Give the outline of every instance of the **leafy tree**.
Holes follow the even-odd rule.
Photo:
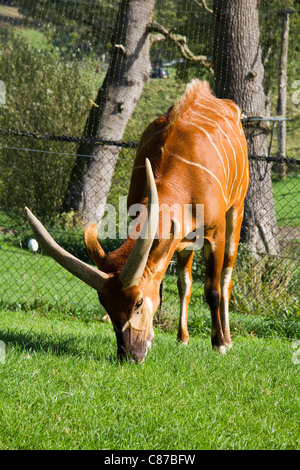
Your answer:
[[[67,0],[16,0],[15,5],[19,7],[21,12],[27,19],[28,23],[37,22],[50,37],[54,45],[59,47],[65,51],[72,51],[80,55],[90,52],[104,53],[108,51],[114,25],[118,4],[118,0],[95,0],[91,2],[76,0],[71,1]]]
[[[58,66],[56,57],[48,51],[37,53],[19,38],[9,34],[5,39],[5,47],[1,47],[0,60],[1,79],[6,83],[6,105],[1,107],[0,120],[0,129],[20,129],[30,132],[34,131],[63,134],[77,134],[81,132],[88,109],[88,99],[90,91],[86,84],[86,79],[77,65],[60,62]],[[1,209],[10,212],[16,218],[23,219],[23,210],[25,203],[42,215],[44,220],[51,219],[59,212],[68,183],[71,169],[75,158],[67,154],[77,152],[73,145],[65,144],[66,155],[57,155],[56,151],[61,151],[61,143],[58,149],[56,142],[22,137],[22,141],[16,136],[0,136],[4,148],[0,150],[0,189]],[[33,150],[26,152],[26,147]]]
[[[276,113],[274,106],[271,111],[271,98],[273,94],[277,95],[279,59],[279,54],[281,43],[281,33],[282,29],[281,18],[279,12],[282,9],[290,9],[296,11],[299,9],[299,0],[264,0],[259,4],[260,35],[260,39],[262,50],[262,60],[265,72],[264,81],[264,88],[267,98],[268,112]],[[290,46],[288,56],[288,85],[290,86],[294,80],[299,76],[299,55],[300,33],[300,14],[293,14],[291,17],[291,24],[289,38]]]

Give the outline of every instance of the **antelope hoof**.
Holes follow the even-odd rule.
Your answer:
[[[179,335],[178,333],[177,337],[177,341],[182,344],[187,346],[189,342],[189,335],[185,335],[183,334]]]
[[[227,352],[227,349],[225,345],[222,345],[218,346],[214,345],[213,348],[213,350],[220,353],[220,354],[224,354],[224,356]]]

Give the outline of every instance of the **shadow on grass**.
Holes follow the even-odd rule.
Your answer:
[[[48,354],[59,357],[62,356],[72,356],[83,359],[87,359],[97,361],[106,361],[110,363],[118,363],[116,343],[114,337],[104,336],[99,332],[99,338],[97,335],[89,336],[59,333],[39,333],[31,331],[25,332],[15,331],[9,330],[0,332],[0,339],[5,343],[7,348],[11,346],[30,353],[37,353]]]

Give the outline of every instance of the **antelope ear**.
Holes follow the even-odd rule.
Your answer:
[[[90,258],[95,264],[99,269],[102,269],[103,265],[106,255],[98,240],[97,235],[97,224],[93,223],[86,227],[84,234],[84,240],[87,251]]]

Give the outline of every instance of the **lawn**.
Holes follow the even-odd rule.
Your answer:
[[[243,304],[237,292],[233,298],[232,313],[233,349],[224,357],[212,351],[210,345],[210,316],[203,297],[203,285],[198,267],[195,272],[195,280],[189,325],[191,334],[189,347],[180,346],[176,341],[176,328],[179,307],[174,268],[167,275],[164,292],[164,311],[156,323],[154,344],[143,365],[120,363],[116,356],[116,341],[111,324],[102,322],[103,309],[99,308],[96,293],[66,272],[47,256],[28,252],[24,244],[17,246],[13,235],[1,233],[1,263],[0,268],[1,289],[0,312],[0,339],[5,345],[5,356],[0,355],[0,449],[153,449],[157,450],[196,449],[295,449],[299,447],[299,347],[296,308],[297,299],[293,303],[294,312],[289,318],[287,310],[273,312],[265,309],[264,316],[253,310],[250,315],[237,312],[236,307],[254,308],[248,297]],[[293,340],[285,340],[282,336],[290,336]],[[276,321],[282,326],[277,330]],[[292,319],[294,327],[289,330]]]
[[[192,337],[188,348],[177,344],[173,335],[157,331],[153,348],[143,365],[117,362],[115,340],[111,325],[93,321],[85,322],[77,318],[62,318],[54,313],[48,315],[1,309],[0,314],[1,339],[6,345],[5,363],[0,364],[0,449],[154,449],[158,450],[195,449],[299,449],[299,366],[295,360],[295,350],[291,342],[280,339],[269,340],[242,336],[235,337],[233,350],[224,356],[211,351],[209,338]]]

